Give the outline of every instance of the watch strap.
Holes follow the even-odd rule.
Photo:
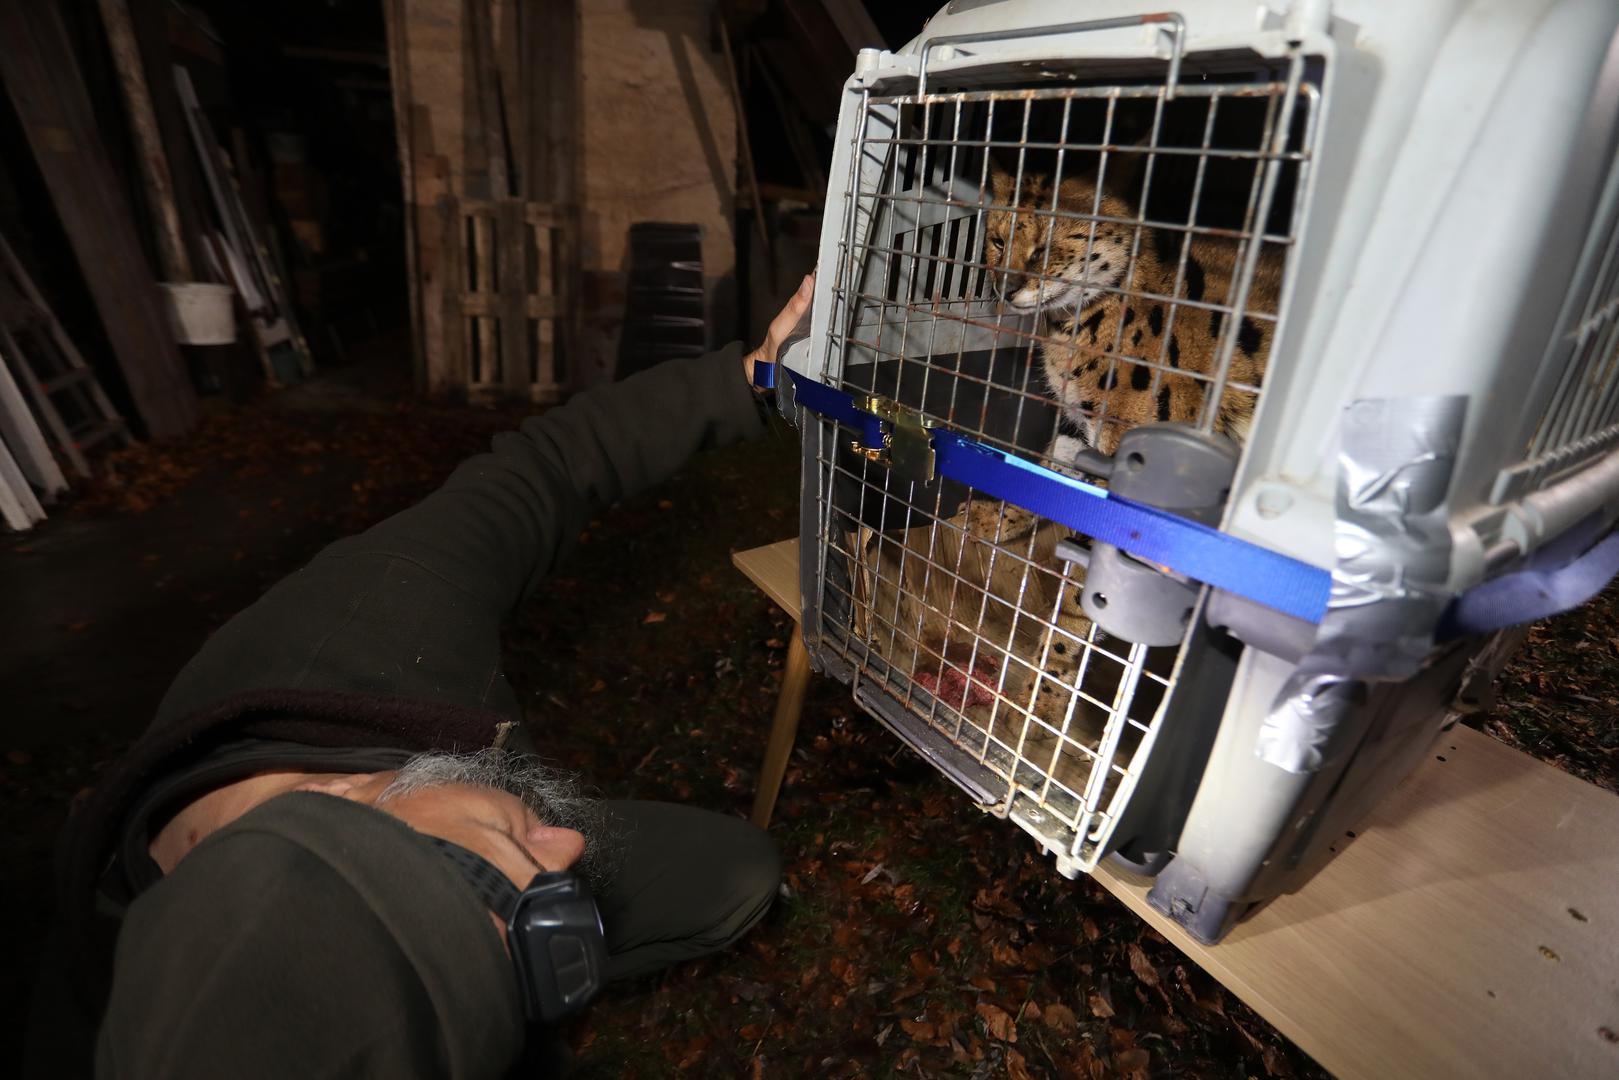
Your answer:
[[[491,910],[505,923],[509,924],[516,910],[521,893],[506,875],[485,858],[461,846],[441,838],[429,835],[425,838],[458,869]]]

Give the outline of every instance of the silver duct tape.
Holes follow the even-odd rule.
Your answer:
[[[1293,773],[1316,772],[1327,760],[1332,739],[1342,726],[1341,722],[1361,697],[1362,682],[1331,674],[1294,671],[1260,728],[1256,749],[1260,759]]]
[[[1335,563],[1329,603],[1312,648],[1283,687],[1263,726],[1255,752],[1264,760],[1292,772],[1315,771],[1325,761],[1325,748],[1358,697],[1354,690],[1365,680],[1407,678],[1421,668],[1432,650],[1434,629],[1450,597],[1446,587],[1450,557],[1447,498],[1468,405],[1465,395],[1356,400],[1345,409],[1341,423],[1335,533]]]

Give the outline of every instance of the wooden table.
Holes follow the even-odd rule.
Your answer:
[[[1619,1077],[1619,797],[1562,773],[1471,729],[1454,728],[1434,755],[1376,809],[1344,851],[1299,892],[1279,898],[1239,926],[1217,947],[1202,946],[1146,904],[1148,885],[1104,865],[1094,875],[1100,883],[1331,1072],[1342,1077]],[[755,821],[766,825],[791,751],[810,666],[796,628],[755,805]],[[736,566],[797,621],[800,613],[796,540],[734,554]]]

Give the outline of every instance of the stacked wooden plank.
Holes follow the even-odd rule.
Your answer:
[[[198,420],[197,400],[171,330],[163,298],[142,250],[131,210],[110,166],[76,60],[54,4],[0,4],[0,76],[20,120],[134,403],[148,434],[158,438],[177,436],[191,429]]]

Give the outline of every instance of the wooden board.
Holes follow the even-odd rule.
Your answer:
[[[733,554],[732,559],[737,568],[796,621],[800,618],[801,602],[799,579],[799,541],[795,538]]]
[[[146,261],[128,203],[106,156],[93,110],[55,4],[0,4],[0,72],[102,322],[108,340],[147,432],[156,439],[178,436],[193,428],[199,416],[196,397],[177,347],[151,266]]]
[[[1149,883],[1126,877],[1104,864],[1096,879],[1326,1068],[1341,1077],[1619,1077],[1619,798],[1529,757],[1469,728],[1442,735],[1433,756],[1379,805],[1340,854],[1298,893],[1278,898],[1213,947],[1201,946],[1145,903]],[[732,555],[738,568],[796,620],[800,613],[796,539]]]

